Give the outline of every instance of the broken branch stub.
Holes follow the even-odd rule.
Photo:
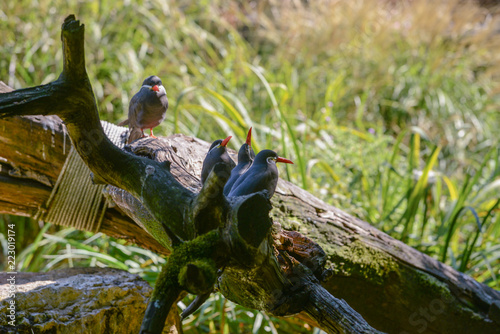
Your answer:
[[[222,228],[225,226],[226,217],[229,206],[223,193],[224,186],[230,174],[230,167],[222,163],[217,163],[208,176],[202,188],[194,200],[192,206],[192,223],[194,227],[196,236],[202,234],[219,227]]]

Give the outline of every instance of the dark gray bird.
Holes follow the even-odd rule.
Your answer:
[[[241,147],[238,153],[238,164],[231,172],[230,178],[228,180],[223,190],[224,195],[228,195],[233,185],[242,174],[246,172],[251,165],[255,157],[255,154],[251,146],[251,134],[252,128],[250,128],[247,135],[246,141]]]
[[[229,165],[232,170],[236,165],[232,159],[229,156],[227,152],[226,145],[233,136],[230,136],[223,140],[217,140],[213,142],[203,162],[202,169],[201,178],[201,182],[203,185],[205,181],[213,167],[219,162],[223,162]]]
[[[129,107],[128,119],[118,124],[119,125],[129,125],[130,133],[128,141],[129,144],[136,140],[145,136],[143,130],[149,128],[151,137],[156,138],[153,134],[153,128],[159,125],[165,118],[168,107],[168,101],[165,89],[160,78],[156,76],[148,76],[143,82],[141,89],[131,99]]]
[[[270,198],[273,196],[277,185],[279,175],[276,163],[280,162],[285,163],[293,164],[293,162],[287,159],[278,156],[277,153],[271,150],[263,150],[257,154],[251,167],[242,175],[234,183],[228,196],[229,197],[248,195],[263,190],[267,190]]]

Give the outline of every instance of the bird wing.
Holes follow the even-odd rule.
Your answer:
[[[255,169],[250,168],[238,178],[233,185],[229,193],[229,196],[239,196],[243,194],[249,194],[253,192],[257,183],[260,181],[255,178],[255,175],[261,175],[266,172],[260,168]]]
[[[129,133],[128,144],[129,144],[138,139],[142,137],[143,133],[142,129],[139,125],[137,120],[138,116],[142,111],[143,106],[140,99],[141,95],[140,92],[136,93],[131,100],[129,105],[128,122],[130,134]]]
[[[129,127],[139,127],[137,119],[138,119],[138,115],[143,111],[143,105],[141,102],[141,93],[140,91],[134,95],[130,102],[128,115]]]
[[[129,122],[128,117],[127,119],[117,124],[119,126],[124,126],[129,124]]]
[[[232,196],[236,196],[235,195],[237,192],[238,187],[244,182],[248,175],[247,174],[247,173],[244,173],[238,178],[236,180],[233,184],[229,192],[228,197]],[[246,171],[248,172],[248,170]]]
[[[249,169],[251,165],[250,163],[246,163],[246,164],[242,163],[242,164],[235,165],[237,166],[231,171],[230,177],[226,183],[226,184],[223,190],[224,195],[228,196],[231,190],[235,184],[238,179]]]

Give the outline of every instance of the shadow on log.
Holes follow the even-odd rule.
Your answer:
[[[202,190],[193,176],[200,173],[190,162],[181,162],[172,144],[142,140],[128,152],[119,149],[108,140],[102,131],[91,87],[85,72],[83,48],[83,27],[70,15],[63,25],[64,72],[56,81],[47,85],[19,90],[0,96],[0,117],[55,114],[63,119],[75,147],[97,178],[111,185],[108,191],[117,204],[152,235],[156,248],[165,253],[173,252],[159,279],[151,303],[143,324],[143,332],[160,332],[166,315],[182,290],[203,294],[210,290],[214,271],[216,285],[226,297],[240,304],[281,316],[299,313],[304,320],[329,332],[369,333],[376,332],[345,301],[334,298],[332,294],[344,299],[357,310],[375,327],[390,332],[409,331],[450,333],[464,331],[496,333],[499,328],[493,317],[499,293],[391,238],[368,225],[318,200],[296,187],[281,181],[272,202],[275,209],[271,211],[273,226],[268,214],[271,206],[264,194],[256,194],[229,202],[220,194],[228,173],[222,169],[212,172],[206,186]],[[46,171],[33,178],[34,173],[25,173],[27,187],[38,193],[50,192],[51,178],[43,175],[58,175],[55,170]],[[134,231],[113,229],[113,217],[120,215],[107,212],[104,225],[112,235],[147,235],[128,219],[116,221],[117,226],[134,226]],[[2,199],[6,208],[29,215],[35,204],[16,206],[13,198]],[[201,146],[196,139],[182,138],[182,143],[199,151]],[[8,162],[17,160],[15,154],[6,158],[1,164],[14,170]],[[11,181],[15,172],[0,175]],[[21,124],[27,121],[16,118],[12,124]],[[176,136],[168,140],[174,142],[182,137]],[[195,161],[199,162],[202,156],[199,152]],[[193,291],[195,286],[202,286],[201,290]],[[324,270],[325,261],[331,270]],[[146,241],[141,243],[151,248]]]

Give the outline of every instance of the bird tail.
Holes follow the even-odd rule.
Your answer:
[[[117,124],[119,126],[129,125],[129,119],[127,119]]]
[[[126,143],[130,144],[134,141],[138,139],[142,138],[143,134],[142,130],[139,128],[138,128],[132,127],[134,128],[130,128],[130,132],[128,140],[128,142]]]

